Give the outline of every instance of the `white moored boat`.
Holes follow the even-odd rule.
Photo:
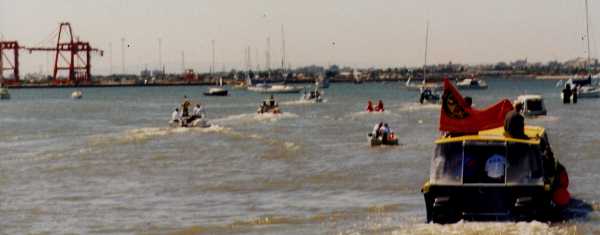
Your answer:
[[[578,88],[578,98],[600,98],[600,87],[596,86],[583,86]]]
[[[228,90],[223,87],[223,83],[222,78],[219,78],[219,86],[217,87],[213,87],[209,88],[208,92],[205,92],[204,95],[207,96],[227,96],[228,94]]]
[[[456,85],[458,89],[487,89],[488,87],[487,83],[484,81],[479,79],[471,78],[466,78],[461,81],[457,82]]]
[[[82,92],[78,90],[71,93],[71,98],[76,99],[81,99],[83,94],[82,93]]]
[[[284,84],[276,84],[272,85],[268,84],[259,84],[254,86],[250,86],[247,88],[250,92],[251,91],[262,93],[299,93],[304,89],[301,87],[297,87]]]

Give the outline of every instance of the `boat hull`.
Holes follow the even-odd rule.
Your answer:
[[[208,92],[202,93],[206,96],[228,96],[228,92],[227,90],[224,90],[220,91],[212,92]]]
[[[250,91],[261,93],[274,94],[284,94],[288,93],[289,94],[296,93],[300,93],[303,89],[304,88],[300,88],[292,87],[294,88],[276,89],[271,88],[253,87],[248,87],[247,89]]]
[[[10,99],[10,92],[9,94],[8,89],[4,88],[0,88],[0,100],[6,100]]]
[[[368,133],[367,136],[367,140],[371,147],[372,146],[391,145],[398,145],[398,139],[396,138],[392,139],[394,140],[389,140],[384,142],[382,139],[378,138],[373,138],[375,137],[371,134],[373,133]]]
[[[176,127],[191,128],[207,128],[211,126],[211,124],[205,119],[201,118],[197,118],[190,122],[185,123],[187,124],[182,125],[179,120],[172,121],[170,122],[169,123],[170,126],[176,128]]]

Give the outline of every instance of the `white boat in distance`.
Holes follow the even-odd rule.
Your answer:
[[[409,77],[405,84],[404,88],[405,88],[411,91],[421,91],[424,89],[428,88],[433,91],[440,91],[444,88],[443,87],[441,83],[420,83],[422,84],[415,83],[411,83],[411,78]]]
[[[81,91],[78,90],[71,93],[71,98],[74,99],[81,99],[83,94]]]
[[[578,88],[578,92],[577,97],[580,98],[600,98],[600,87],[596,86],[582,86]]]
[[[8,88],[4,87],[0,84],[0,99],[10,99],[10,94],[8,90]]]
[[[484,81],[479,79],[473,78],[466,78],[461,81],[457,82],[456,85],[458,89],[487,89],[488,87],[487,83]]]
[[[272,85],[268,84],[257,84],[259,85],[251,86],[247,87],[248,90],[251,91],[262,93],[300,93],[303,89],[302,87],[298,87],[282,84],[276,84]]]

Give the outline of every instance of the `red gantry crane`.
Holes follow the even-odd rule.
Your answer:
[[[0,83],[5,84],[18,84],[20,79],[19,74],[19,49],[21,49],[17,41],[0,41]],[[9,71],[9,76],[5,78],[5,71]]]
[[[46,51],[55,53],[53,75],[53,84],[83,84],[91,82],[91,52],[98,53],[103,57],[103,51],[95,48],[92,48],[89,42],[85,42],[74,39],[73,31],[69,22],[64,22],[59,25],[58,38],[56,47],[34,47],[26,48],[30,53],[37,51]]]
[[[54,65],[52,77],[52,83],[55,85],[70,85],[87,84],[91,83],[91,53],[97,53],[103,57],[103,51],[92,47],[89,42],[80,41],[74,39],[74,35],[70,23],[64,22],[59,25],[56,47],[28,47],[20,46],[17,41],[0,41],[0,82],[8,84],[20,84],[19,67],[19,50],[22,49],[26,50],[30,53],[40,51],[55,53],[54,60]],[[7,77],[3,76],[5,71],[13,72]]]

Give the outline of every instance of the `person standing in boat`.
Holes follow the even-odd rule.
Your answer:
[[[270,95],[269,100],[268,98],[268,103],[271,108],[275,107],[275,100],[273,95]]]
[[[191,106],[191,103],[187,96],[184,96],[184,99],[181,106],[182,106],[182,117],[189,117],[189,106]]]
[[[562,90],[563,100],[563,104],[569,104],[571,100],[572,92],[570,84],[566,84],[565,88]]]

